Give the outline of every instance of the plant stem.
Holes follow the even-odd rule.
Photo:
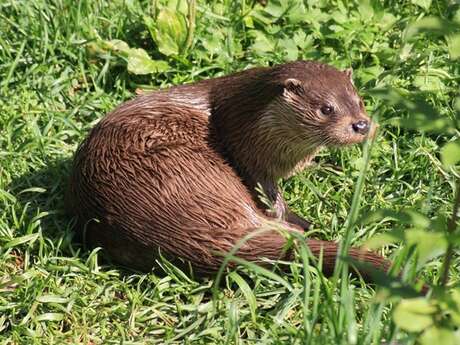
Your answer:
[[[187,15],[188,23],[188,28],[186,40],[184,45],[183,54],[186,54],[188,50],[191,46],[193,41],[193,36],[195,28],[196,8],[196,0],[188,0],[188,17]]]
[[[158,3],[157,5],[157,0],[153,0],[152,3],[150,10],[150,14],[152,18],[156,19],[157,11]]]
[[[450,219],[447,225],[447,234],[450,235],[454,233],[456,229],[457,222],[460,205],[460,181],[457,181],[456,195],[453,207],[452,217]],[[448,274],[451,264],[454,252],[454,246],[450,240],[445,256],[444,263],[442,271],[441,280],[440,286],[445,286],[448,281]]]
[[[345,232],[339,248],[339,257],[344,257],[347,255],[351,242],[353,235],[353,227],[354,227],[359,214],[360,204],[361,197],[364,186],[365,177],[369,166],[370,154],[375,138],[367,140],[364,146],[363,155],[364,164],[361,168],[360,172],[354,191],[349,214],[345,224]],[[342,268],[342,260],[337,260],[336,263],[334,276],[338,277],[340,272]]]

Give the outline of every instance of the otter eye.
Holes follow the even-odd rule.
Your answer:
[[[322,106],[320,110],[321,110],[321,112],[325,115],[329,115],[333,113],[334,112],[334,108],[333,107],[328,105],[323,105],[325,106]]]

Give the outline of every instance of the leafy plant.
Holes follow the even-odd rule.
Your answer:
[[[165,6],[157,9],[154,17],[144,16],[144,22],[158,48],[159,52],[167,56],[171,56],[186,55],[187,51],[192,46],[194,28],[195,28],[196,0],[188,0],[187,3],[183,0],[169,0]]]
[[[456,331],[460,326],[460,288],[448,287],[449,274],[455,249],[460,247],[460,228],[458,224],[460,208],[460,180],[459,176],[460,150],[460,95],[454,100],[455,113],[452,118],[441,116],[435,108],[422,99],[410,100],[416,95],[412,94],[403,95],[395,91],[376,90],[371,93],[387,104],[407,110],[406,115],[394,119],[397,124],[405,128],[433,132],[449,133],[452,137],[440,150],[441,162],[446,175],[452,172],[453,178],[452,184],[454,198],[452,202],[452,212],[450,218],[438,217],[431,220],[426,216],[415,210],[396,211],[380,210],[367,215],[368,221],[396,220],[399,225],[406,224],[413,227],[409,230],[401,228],[376,236],[367,242],[368,247],[374,248],[383,244],[389,244],[397,241],[406,247],[415,248],[416,262],[416,270],[420,270],[431,259],[444,255],[442,267],[438,276],[438,283],[430,298],[424,297],[407,299],[403,298],[394,309],[394,322],[404,330],[419,333],[420,344],[456,344],[460,342],[460,332]],[[428,17],[409,25],[405,32],[405,41],[409,42],[422,33],[433,35],[450,35],[460,31],[460,23],[443,20],[436,17]],[[449,36],[451,60],[459,57],[458,52],[451,48],[460,45],[460,35]],[[392,294],[391,299],[398,298],[397,294]]]
[[[152,60],[146,51],[141,48],[130,48],[128,44],[121,40],[112,40],[108,41],[98,40],[89,44],[88,47],[92,54],[96,54],[102,57],[110,52],[126,61],[128,71],[134,74],[140,75],[163,72],[167,71],[170,67],[166,61],[160,60]]]

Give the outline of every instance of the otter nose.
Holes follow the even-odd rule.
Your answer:
[[[360,134],[367,134],[369,131],[369,122],[365,120],[360,120],[357,122],[352,124],[352,127],[354,131]]]

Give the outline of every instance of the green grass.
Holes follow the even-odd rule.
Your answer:
[[[430,217],[449,217],[452,207],[455,173],[442,168],[438,150],[451,136],[441,133],[423,133],[394,125],[391,119],[408,114],[406,110],[371,97],[367,91],[375,87],[396,87],[410,98],[415,92],[446,118],[454,118],[460,66],[449,58],[449,49],[443,37],[427,34],[412,42],[404,42],[401,37],[408,23],[429,15],[451,19],[460,17],[458,5],[426,1],[400,2],[308,1],[305,7],[297,0],[293,9],[276,1],[264,9],[250,1],[198,2],[192,48],[178,56],[161,54],[161,43],[153,40],[142,16],[154,17],[162,6],[152,1],[7,0],[0,3],[0,344],[108,344],[112,343],[139,344],[377,344],[396,339],[402,344],[416,344],[417,334],[404,332],[393,323],[391,305],[384,295],[357,281],[350,285],[347,280],[341,285],[325,278],[304,261],[308,256],[300,247],[299,262],[289,265],[287,274],[264,275],[263,271],[246,267],[226,276],[218,289],[212,289],[213,280],[193,280],[165,262],[148,274],[141,274],[104,263],[100,250],[89,251],[72,243],[71,221],[63,214],[63,197],[72,155],[91,127],[119,103],[134,96],[136,89],[156,88],[221,75],[256,65],[267,65],[295,59],[318,59],[342,68],[353,66],[356,83],[365,99],[368,110],[380,123],[380,132],[372,148],[360,200],[359,216],[380,209],[415,209]],[[314,223],[314,236],[330,240],[343,239],[355,188],[364,162],[362,146],[354,146],[346,149],[322,151],[312,169],[281,183],[291,207]],[[93,53],[101,40],[121,39],[134,48],[144,48],[154,60],[168,62],[166,71],[145,75],[135,75],[128,72],[123,57],[107,51]],[[409,228],[394,221],[378,221],[363,225],[350,225],[352,244],[359,245],[374,235],[385,233],[394,228]],[[442,257],[428,262],[418,275],[407,265],[405,276],[409,281],[416,275],[432,284],[437,283],[442,265]],[[406,246],[390,245],[381,249],[381,253],[405,263],[410,251]],[[455,255],[449,284],[456,285],[460,279],[460,260]]]

